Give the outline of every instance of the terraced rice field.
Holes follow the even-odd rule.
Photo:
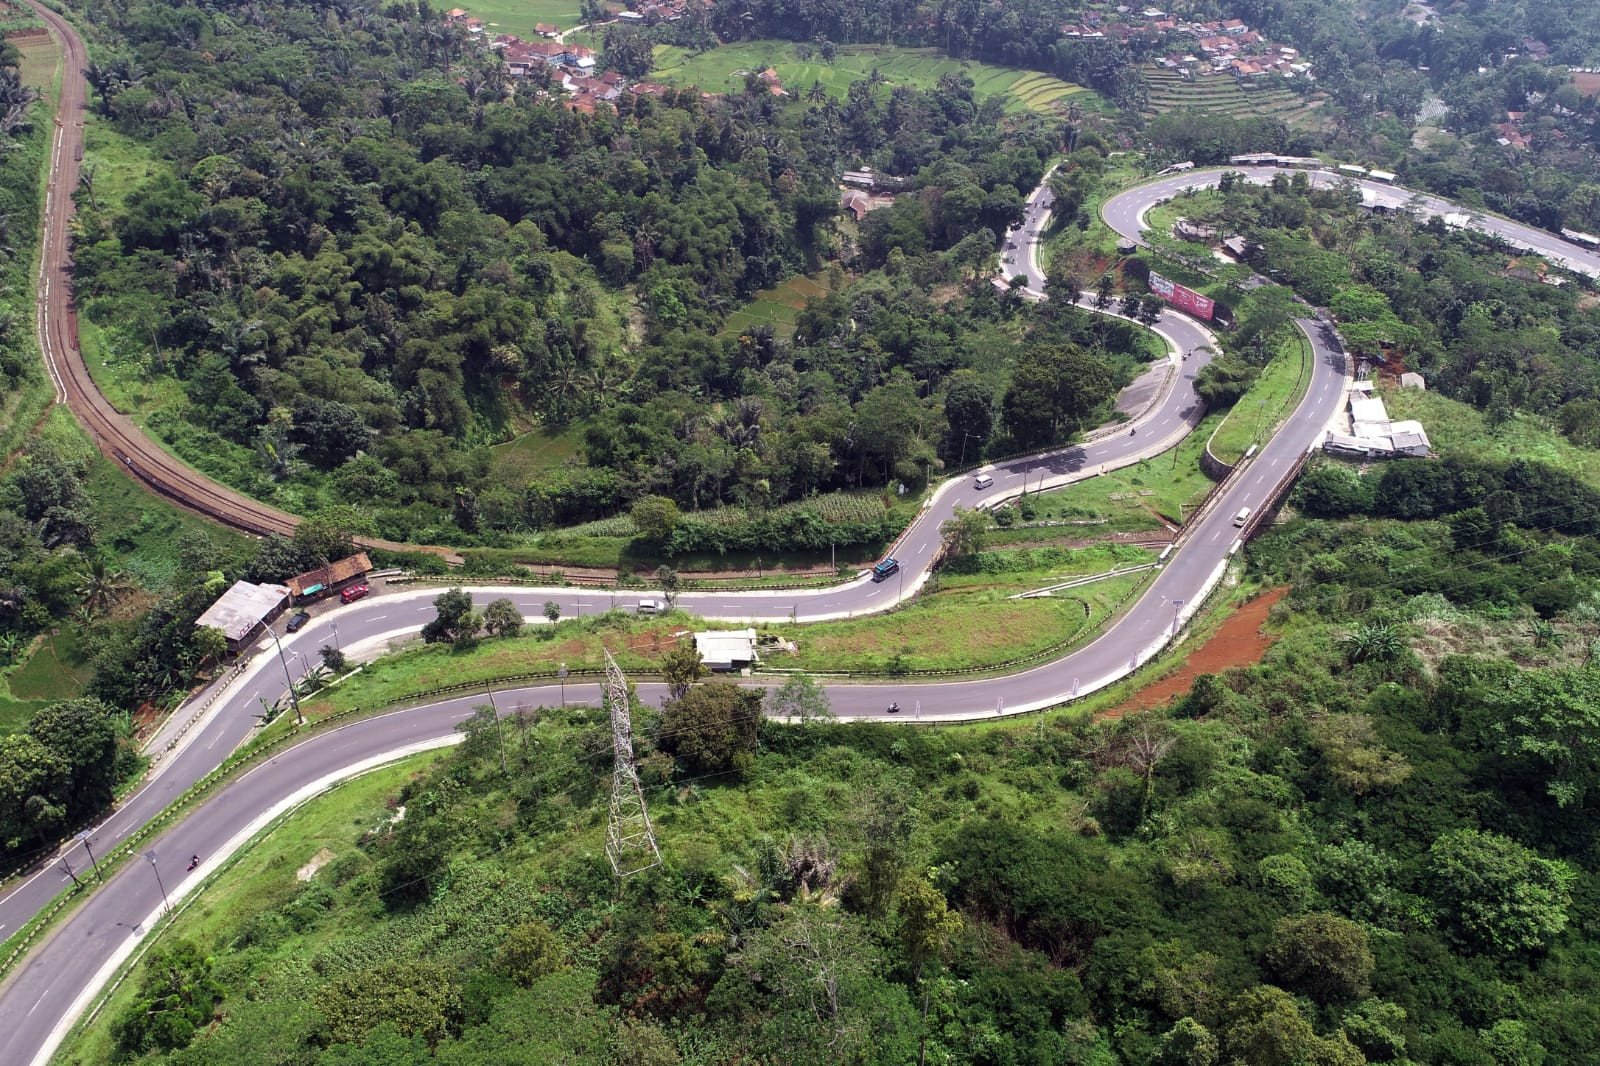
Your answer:
[[[1141,71],[1148,86],[1148,111],[1158,114],[1181,109],[1212,111],[1239,117],[1277,117],[1292,127],[1319,129],[1323,121],[1318,111],[1322,99],[1318,93],[1308,98],[1281,86],[1244,87],[1230,75],[1219,74],[1188,81],[1174,72],[1148,65]]]
[[[1089,90],[1046,74],[952,58],[932,48],[913,49],[890,46],[841,46],[833,63],[825,63],[814,53],[802,60],[793,43],[763,40],[726,45],[697,55],[676,46],[656,46],[651,80],[678,85],[696,85],[708,92],[740,91],[747,72],[774,68],[786,90],[793,96],[803,97],[814,83],[820,83],[830,95],[843,100],[850,85],[878,69],[887,87],[905,85],[931,90],[945,73],[962,73],[973,80],[976,96],[1005,96],[1007,111],[1047,111],[1061,106],[1070,97],[1082,95],[1085,104],[1094,96]]]
[[[793,335],[798,314],[810,301],[829,294],[827,271],[820,271],[810,275],[798,275],[770,289],[760,291],[748,304],[728,315],[720,336],[735,336],[758,325],[770,324],[779,338],[787,339]]]

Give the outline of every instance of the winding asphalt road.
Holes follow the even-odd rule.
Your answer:
[[[1365,198],[1390,210],[1409,212],[1422,219],[1439,217],[1481,233],[1492,235],[1515,247],[1541,255],[1553,263],[1594,278],[1600,278],[1600,251],[1583,248],[1541,229],[1499,217],[1485,215],[1430,194],[1417,192],[1400,186],[1366,180],[1353,181]],[[1118,233],[1135,238],[1145,228],[1144,215],[1152,207],[1192,189],[1216,187],[1223,172],[1233,172],[1256,184],[1269,184],[1277,175],[1307,174],[1315,187],[1333,187],[1353,180],[1331,171],[1292,171],[1266,166],[1242,166],[1189,171],[1130,189],[1111,198],[1101,207],[1104,220]]]
[[[276,806],[364,765],[378,764],[409,750],[451,742],[456,726],[483,698],[475,695],[383,715],[311,737],[229,783],[152,843],[153,861],[127,863],[26,959],[0,989],[0,1023],[7,1034],[6,1061],[45,1061],[119,959],[136,946],[165,903],[189,893],[230,850],[266,824]],[[1316,443],[1341,400],[1347,363],[1330,328],[1309,318],[1298,322],[1316,354],[1306,395],[1289,420],[1188,528],[1147,589],[1099,638],[1058,660],[1011,676],[980,681],[890,685],[829,685],[834,712],[848,718],[879,718],[890,700],[898,701],[909,720],[954,721],[1016,713],[1060,704],[1109,684],[1156,655],[1199,607],[1239,544],[1233,516],[1240,508],[1265,509],[1285,476]],[[916,591],[938,550],[938,524],[958,506],[985,505],[1028,488],[1064,483],[1159,452],[1188,432],[1201,414],[1191,385],[1207,354],[1182,355],[1209,343],[1200,325],[1168,311],[1158,329],[1172,346],[1173,376],[1133,435],[1119,429],[1086,444],[991,468],[996,486],[980,493],[965,476],[943,485],[895,549],[903,573],[880,584],[864,579],[826,590],[685,594],[679,604],[698,615],[728,620],[812,620],[879,612]],[[198,780],[249,735],[261,700],[275,701],[285,688],[279,659],[262,650],[162,765],[157,776],[92,832],[91,843],[102,856]],[[325,643],[370,644],[413,631],[431,614],[432,589],[378,597],[330,612],[284,643],[297,664]],[[1108,201],[1104,215],[1119,232],[1137,239],[1143,213],[1151,204],[1216,176],[1220,170],[1152,183]],[[18,928],[47,905],[68,880],[57,866],[12,886],[0,903],[0,937]],[[569,617],[612,607],[612,593],[589,590],[472,589],[477,602],[508,594],[531,618],[552,598]],[[566,701],[599,702],[593,683],[505,690],[496,695],[502,713]],[[1022,252],[1030,290],[1043,289],[1030,241],[1048,222],[1048,191],[1034,194],[1023,229],[1007,236]],[[209,857],[198,873],[185,872],[190,852]],[[638,690],[646,701],[661,698],[660,686],[644,684]],[[85,853],[74,847],[69,856],[82,877]],[[1563,258],[1577,262],[1590,253],[1568,246]]]
[[[190,890],[207,871],[186,872],[186,854],[220,857],[255,825],[272,802],[365,759],[380,759],[411,744],[445,742],[482,696],[469,696],[364,721],[309,739],[231,783],[154,842],[154,863],[131,862],[113,877],[111,890],[96,893],[22,964],[0,993],[0,1015],[12,1023],[8,1051],[21,1062],[50,1052],[113,952],[135,945],[164,899]],[[1096,640],[1061,659],[1005,678],[912,685],[829,685],[831,706],[841,717],[880,717],[890,699],[899,701],[907,720],[948,721],[1015,713],[1055,705],[1107,685],[1151,658],[1172,638],[1218,580],[1238,539],[1231,517],[1240,506],[1265,507],[1279,480],[1314,443],[1341,396],[1344,359],[1329,335],[1306,323],[1318,353],[1311,386],[1297,413],[1212,508],[1186,530],[1183,541],[1138,600]],[[938,525],[957,506],[988,504],[1019,492],[1095,475],[1100,467],[1130,463],[1180,440],[1201,416],[1192,381],[1208,353],[1181,357],[1210,339],[1199,325],[1170,312],[1159,328],[1171,345],[1172,380],[1130,434],[1117,429],[1093,442],[989,469],[997,484],[981,492],[967,476],[943,485],[895,549],[904,574],[878,584],[866,579],[822,590],[685,594],[679,604],[698,615],[728,619],[805,620],[881,611],[916,591],[938,551]],[[164,808],[250,735],[261,700],[274,701],[284,690],[284,670],[276,657],[263,651],[150,781],[96,829],[90,843],[102,855]],[[415,631],[432,613],[433,588],[378,597],[330,612],[284,643],[294,668],[335,637],[345,648]],[[611,593],[568,589],[474,589],[477,602],[508,594],[532,618],[553,598],[568,617],[612,607]],[[0,903],[0,932],[20,927],[65,886],[66,873],[54,866],[17,885]],[[551,704],[561,698],[558,688],[546,686],[496,694],[502,711]],[[566,700],[599,701],[594,684],[566,685]],[[1036,231],[1048,222],[1041,210],[1024,225]],[[659,685],[639,687],[646,700],[660,699]],[[73,848],[74,866],[83,866],[84,851]]]

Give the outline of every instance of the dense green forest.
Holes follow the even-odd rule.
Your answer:
[[[359,829],[314,837],[326,864],[306,884],[289,876],[303,856],[288,853],[191,939],[165,940],[104,1031],[126,1057],[168,1062],[1025,1063],[1577,1063],[1600,1056],[1595,895],[1596,685],[1596,493],[1549,468],[1458,463],[1394,465],[1361,477],[1342,463],[1316,466],[1295,500],[1306,515],[1249,546],[1251,572],[1295,589],[1273,615],[1284,637],[1261,665],[1203,677],[1167,710],[1094,724],[1066,717],[973,730],[766,724],[755,717],[761,697],[714,681],[691,685],[663,711],[635,708],[641,768],[666,863],[618,885],[602,852],[610,755],[606,724],[594,712],[542,710],[497,727],[487,712],[466,726],[467,743],[387,798],[405,817],[387,821],[381,796],[352,817]],[[767,700],[816,708],[802,681]]]
[[[641,497],[669,497],[685,512],[732,504],[755,512],[830,491],[920,486],[949,462],[1038,443],[999,416],[1017,357],[1065,341],[1111,358],[1112,380],[1124,379],[1137,346],[1128,333],[1051,335],[982,282],[996,242],[1068,133],[1086,158],[1138,139],[1171,157],[1213,162],[1241,150],[1353,152],[1398,166],[1404,179],[1548,226],[1600,223],[1585,164],[1593,107],[1554,66],[1499,60],[1481,77],[1465,57],[1487,55],[1515,29],[1551,34],[1560,22],[1546,4],[1512,19],[1449,11],[1448,29],[1410,40],[1396,14],[1296,5],[1196,9],[1193,17],[1237,15],[1308,49],[1339,120],[1328,134],[1289,130],[1280,120],[1173,112],[1153,119],[1004,115],[956,75],[927,90],[857,81],[842,102],[825,93],[623,96],[594,116],[575,115],[531,83],[511,85],[492,56],[425,5],[326,11],[132,4],[91,9],[102,38],[91,74],[100,120],[151,149],[159,163],[142,183],[103,197],[86,184],[75,250],[82,304],[108,357],[169,385],[147,419],[153,431],[204,472],[302,515],[352,504],[358,532],[405,540],[514,548],[543,530],[625,513]],[[718,5],[700,31],[735,37],[921,43],[1105,86],[1102,79],[1065,66],[1058,49],[1109,50],[1125,75],[1145,45],[1057,39],[1066,4],[985,5]],[[1426,95],[1441,96],[1463,134],[1493,125],[1500,107],[1559,109],[1565,139],[1545,138],[1550,165],[1508,166],[1464,136],[1418,148],[1409,133]],[[802,314],[791,339],[762,326],[718,335],[726,314],[771,284],[831,260],[844,266],[837,292]],[[837,173],[866,163],[909,180],[913,192],[856,224],[837,221]],[[573,436],[579,457],[559,468],[501,477],[486,447],[530,430]],[[738,539],[764,551],[796,547],[756,526]],[[1564,40],[1575,50],[1591,30],[1579,23]],[[1049,420],[1068,435],[1085,416]]]
[[[75,250],[83,312],[150,378],[177,378],[186,399],[153,413],[149,425],[202,470],[304,514],[343,502],[357,507],[360,531],[401,539],[496,543],[539,526],[617,514],[643,495],[666,495],[688,510],[728,503],[767,506],[832,489],[923,483],[950,454],[949,386],[965,370],[998,396],[1017,354],[1070,341],[1113,355],[1136,349],[1128,332],[1040,336],[982,281],[995,244],[1059,146],[1059,131],[1039,116],[1005,117],[957,77],[931,92],[856,83],[847,98],[787,106],[770,95],[621,97],[618,111],[581,117],[526,87],[512,95],[496,64],[428,10],[397,6],[319,17],[306,8],[93,6],[106,41],[91,73],[101,120],[153,147],[167,164],[115,203],[83,190]],[[791,343],[759,327],[744,336],[712,337],[727,310],[821,256],[843,254],[868,278],[805,314]],[[585,418],[584,466],[549,474],[550,484],[493,483],[484,446],[529,425],[558,429]],[[853,251],[834,229],[837,169],[864,160],[911,179],[914,193],[863,226]],[[992,417],[965,450],[972,459],[997,431]]]

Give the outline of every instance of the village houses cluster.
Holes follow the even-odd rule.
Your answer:
[[[1273,76],[1285,79],[1314,79],[1311,67],[1295,49],[1267,39],[1241,19],[1189,21],[1151,7],[1136,12],[1124,4],[1111,13],[1086,13],[1081,21],[1061,26],[1061,35],[1067,39],[1108,40],[1126,45],[1139,41],[1182,46],[1155,60],[1157,65],[1192,78],[1228,73],[1246,85]]]
[[[613,103],[625,90],[636,96],[657,96],[666,91],[666,86],[645,82],[631,84],[617,71],[597,72],[598,55],[592,48],[562,41],[563,31],[555,26],[543,23],[536,24],[537,41],[525,41],[515,35],[505,34],[488,35],[484,22],[456,7],[446,13],[447,21],[465,27],[468,34],[499,54],[506,74],[512,78],[524,79],[543,69],[550,72],[552,87],[558,87],[568,95],[567,106],[582,113],[592,113],[598,103]],[[624,14],[638,16],[633,21],[669,21],[683,16],[691,0],[669,0],[665,3],[652,3]]]

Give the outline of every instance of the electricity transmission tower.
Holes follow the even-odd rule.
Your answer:
[[[608,823],[606,850],[616,876],[625,878],[660,864],[661,858],[634,763],[627,679],[607,650],[604,700],[610,715],[613,738],[614,764]]]

